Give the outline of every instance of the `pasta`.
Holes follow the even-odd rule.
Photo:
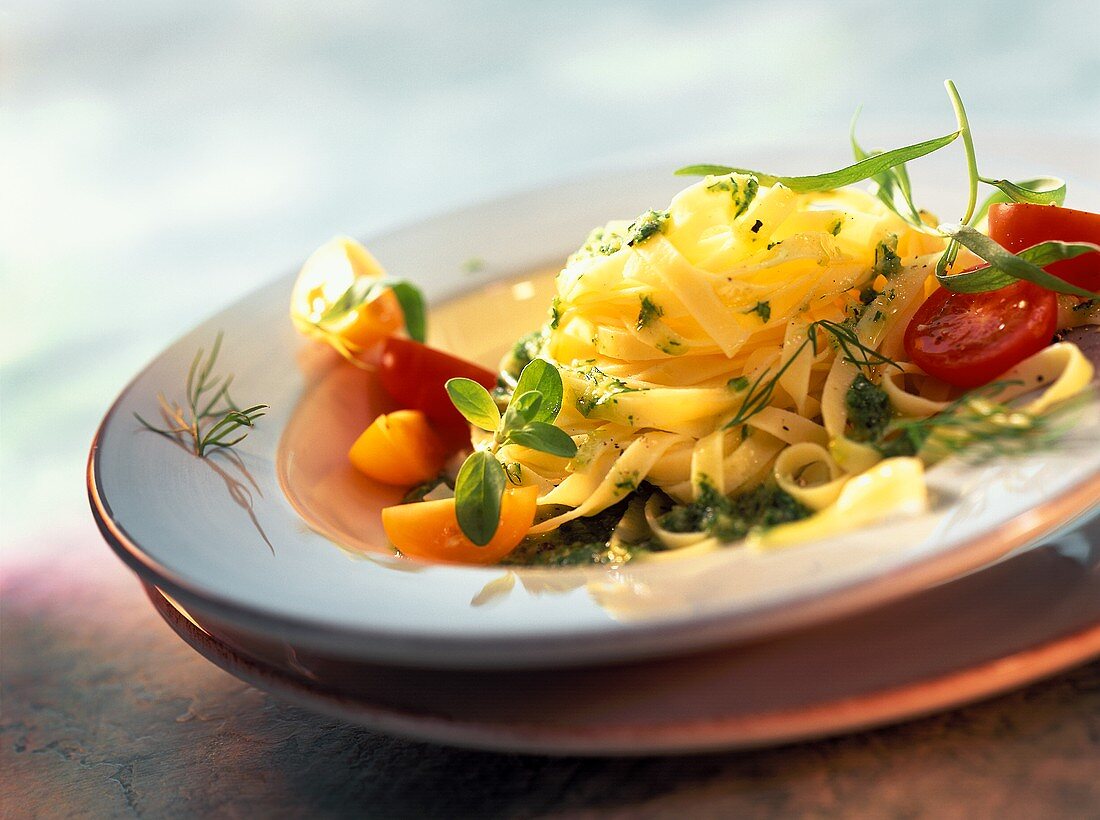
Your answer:
[[[556,424],[576,442],[579,455],[569,460],[509,444],[499,451],[501,461],[514,465],[518,482],[539,486],[539,504],[559,511],[533,525],[532,536],[544,535],[575,519],[592,516],[622,502],[645,482],[660,491],[645,504],[648,530],[663,550],[708,549],[706,532],[673,531],[661,524],[662,503],[697,504],[708,496],[733,496],[772,484],[815,516],[790,528],[801,536],[836,529],[838,507],[851,524],[866,519],[848,510],[870,481],[893,489],[878,498],[877,515],[924,505],[922,461],[908,456],[887,457],[881,449],[851,437],[851,390],[858,379],[879,385],[899,419],[924,419],[948,409],[959,393],[905,359],[900,335],[929,291],[929,280],[946,240],[905,221],[870,194],[849,189],[799,194],[780,185],[762,186],[754,176],[734,173],[704,178],[675,197],[665,212],[649,211],[632,222],[614,221],[593,231],[559,274],[550,320],[537,336],[536,356],[552,364],[561,375],[565,397]],[[1040,385],[1051,386],[1026,408],[1035,414],[1082,390],[1093,376],[1090,363],[1070,344],[1049,346],[1020,364],[1004,377],[1018,383],[997,398],[1003,401]]]

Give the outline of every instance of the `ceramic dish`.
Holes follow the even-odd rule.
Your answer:
[[[195,622],[152,587],[147,588],[157,610],[180,636],[213,663],[284,700],[378,730],[455,745],[550,754],[632,755],[751,747],[813,738],[897,721],[987,697],[1100,656],[1100,515],[1087,526],[981,571],[899,602],[764,642],[641,663],[560,670],[453,672],[358,664],[296,652],[280,641],[256,641],[207,621]]]
[[[959,462],[944,462],[927,474],[935,504],[927,514],[765,554],[736,549],[653,564],[550,570],[431,566],[393,557],[381,536],[377,510],[395,500],[394,491],[348,480],[347,445],[387,403],[373,381],[294,332],[286,315],[292,276],[285,276],[221,312],[172,345],[127,387],[105,418],[93,445],[88,478],[92,508],[104,535],[127,565],[190,609],[304,647],[359,660],[436,667],[531,667],[627,660],[761,637],[905,596],[989,563],[1078,519],[1100,500],[1100,449],[1082,444],[1100,440],[1100,406],[1088,405],[1064,443],[1042,454],[975,467]],[[669,198],[681,182],[663,170],[600,176],[456,212],[368,242],[387,268],[418,281],[432,301],[433,342],[486,363],[543,316],[548,269],[568,253],[591,226],[613,214],[632,213]],[[200,460],[174,443],[141,429],[132,414],[154,414],[156,393],[180,390],[194,352],[221,331],[225,333],[221,365],[236,375],[235,396],[272,406],[253,433],[233,451]],[[794,154],[771,158],[776,166],[805,167],[812,161]],[[463,273],[463,263],[474,256],[486,262],[478,274]],[[932,191],[929,204],[950,209],[951,195]],[[353,537],[374,547],[363,552],[339,549]],[[1087,191],[1074,202],[1089,207]]]

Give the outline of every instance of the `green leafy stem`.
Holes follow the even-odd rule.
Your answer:
[[[466,459],[459,471],[455,487],[456,517],[462,531],[473,543],[482,546],[487,545],[497,531],[504,491],[509,478],[496,454],[505,444],[515,444],[564,458],[576,456],[577,448],[570,435],[553,424],[561,409],[564,391],[560,375],[554,366],[542,359],[533,359],[520,373],[515,389],[503,415],[488,391],[474,380],[454,377],[446,382],[446,389],[454,406],[473,425],[494,435],[487,447],[477,450]]]
[[[213,374],[224,335],[219,332],[208,356],[201,347],[192,361],[185,383],[185,406],[167,400],[162,392],[157,395],[161,415],[167,427],[157,427],[137,413],[133,415],[146,429],[181,443],[189,439],[190,447],[196,456],[205,457],[210,450],[233,447],[245,438],[258,419],[264,415],[268,405],[257,404],[242,409],[230,398],[229,389],[234,378],[232,374],[222,377]]]

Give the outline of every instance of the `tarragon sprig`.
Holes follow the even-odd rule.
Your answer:
[[[564,458],[576,456],[577,446],[569,435],[553,424],[561,409],[564,392],[561,376],[553,365],[543,359],[533,359],[521,372],[511,399],[502,416],[490,393],[475,381],[463,377],[446,381],[446,388],[453,404],[471,424],[494,435],[487,446],[472,453],[460,467],[455,486],[456,517],[462,532],[479,547],[488,544],[497,531],[503,494],[508,481],[513,479],[505,471],[496,454],[505,444],[515,444]]]
[[[1100,298],[1099,294],[1077,287],[1043,271],[1043,265],[1100,250],[1097,245],[1080,242],[1044,242],[1015,255],[972,227],[985,216],[991,205],[1003,202],[1061,205],[1065,201],[1066,185],[1062,179],[1046,176],[1017,181],[984,176],[979,173],[972,130],[959,92],[952,81],[946,80],[945,85],[956,118],[957,130],[943,136],[888,151],[865,151],[855,137],[855,116],[848,135],[856,163],[831,172],[807,176],[786,176],[721,165],[702,164],[681,168],[675,173],[686,175],[722,175],[737,173],[755,176],[762,184],[781,184],[797,192],[829,191],[865,180],[874,181],[876,195],[884,205],[913,227],[949,240],[937,263],[936,278],[945,288],[960,292],[980,292],[998,289],[1017,280],[1029,281],[1054,291],[1089,298]],[[944,148],[961,137],[964,148],[968,172],[968,198],[962,219],[957,223],[932,228],[924,224],[921,212],[914,203],[906,163]],[[965,247],[989,264],[987,268],[960,273],[948,273],[956,261],[959,247]],[[997,188],[979,207],[978,202],[979,183]]]
[[[208,450],[232,447],[244,439],[268,406],[260,404],[241,409],[231,398],[229,390],[234,378],[232,374],[222,377],[213,373],[224,335],[219,332],[208,356],[201,347],[192,361],[185,383],[185,406],[167,400],[162,392],[157,395],[161,415],[167,426],[157,427],[135,412],[134,417],[147,429],[181,443],[188,439],[195,455],[205,457]]]

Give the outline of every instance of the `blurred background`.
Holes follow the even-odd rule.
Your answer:
[[[751,2],[351,3],[8,0],[0,18],[0,160],[2,167],[0,346],[0,515],[6,559],[34,559],[80,547],[112,561],[94,531],[84,498],[83,466],[95,426],[117,392],[143,363],[196,321],[270,278],[294,268],[310,250],[338,231],[363,237],[462,204],[613,166],[711,160],[749,163],[753,144],[819,142],[824,166],[847,163],[846,127],[856,104],[865,103],[861,132],[869,144],[891,144],[887,136],[913,141],[950,130],[953,122],[941,80],[957,80],[979,140],[1056,137],[1081,156],[1100,157],[1100,26],[1094,2],[997,3]],[[1050,168],[1039,156],[1028,174]]]

